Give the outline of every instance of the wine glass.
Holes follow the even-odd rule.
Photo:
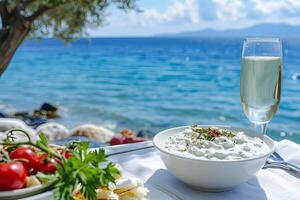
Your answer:
[[[282,69],[282,43],[280,39],[276,38],[246,38],[244,41],[242,55],[240,78],[240,97],[243,110],[247,117],[253,125],[256,131],[262,135],[266,134],[267,126],[269,122],[273,117],[278,109],[280,101],[281,95]]]

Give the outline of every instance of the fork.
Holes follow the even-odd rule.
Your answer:
[[[273,152],[268,158],[266,162],[268,164],[277,164],[286,166],[292,170],[296,171],[300,173],[300,166],[287,162],[276,152]]]
[[[277,168],[289,171],[295,171],[293,170],[289,167],[285,165],[281,164],[277,164],[271,163],[273,164],[266,163],[265,164],[262,169],[275,168]]]

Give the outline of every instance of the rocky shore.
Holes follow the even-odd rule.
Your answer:
[[[148,130],[141,130],[137,133],[128,129],[124,129],[119,132],[115,132],[104,127],[91,124],[85,124],[69,129],[63,125],[56,122],[55,123],[55,119],[59,118],[60,116],[58,107],[48,103],[43,103],[40,108],[35,110],[32,112],[18,112],[9,114],[0,112],[0,136],[1,138],[5,137],[5,132],[13,128],[20,128],[26,130],[30,134],[33,139],[37,138],[40,133],[44,133],[52,143],[59,145],[63,145],[71,141],[90,141],[90,147],[95,147],[111,145],[115,145],[131,143],[140,142],[150,139],[154,136],[154,133]]]

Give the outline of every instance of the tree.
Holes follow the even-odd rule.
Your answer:
[[[109,5],[113,4],[118,8],[124,10],[136,9],[135,6],[135,0],[0,0],[0,49],[0,75],[5,71],[13,56],[17,49],[27,36],[41,38],[41,37],[50,35],[68,42],[75,38],[78,38],[87,34],[85,30],[90,26],[98,26],[103,23],[106,15],[105,10]]]

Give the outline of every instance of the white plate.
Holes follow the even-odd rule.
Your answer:
[[[40,185],[31,187],[30,187],[22,189],[13,190],[9,191],[1,191],[0,194],[0,200],[13,200],[26,197],[31,196],[42,193],[50,189],[53,184],[52,182],[51,182]]]
[[[151,185],[149,184],[145,184],[145,186],[149,191],[149,192],[146,198],[148,199],[146,200],[182,200],[179,198],[175,195],[163,189],[158,186]],[[37,195],[27,198],[19,199],[22,200],[53,200],[53,191],[50,191]],[[2,200],[1,197],[0,199]]]

